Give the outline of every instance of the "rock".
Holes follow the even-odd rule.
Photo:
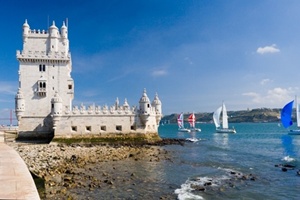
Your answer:
[[[111,185],[113,185],[113,182],[110,180],[107,179],[103,181],[105,183]]]
[[[64,179],[65,182],[71,182],[72,178],[71,176],[65,176]]]
[[[284,172],[288,171],[287,170],[287,168],[283,167],[282,170]]]
[[[197,191],[205,191],[205,187],[204,187],[200,185],[193,184],[192,183],[191,188]]]
[[[127,146],[117,145],[74,144],[70,145],[60,144],[47,144],[25,145],[17,145],[14,147],[19,153],[31,171],[38,176],[44,179],[45,191],[45,199],[51,199],[55,198],[60,199],[64,199],[70,195],[75,199],[81,199],[75,197],[79,194],[70,193],[70,189],[79,191],[92,190],[95,188],[101,188],[100,181],[92,174],[97,173],[97,177],[101,178],[101,172],[105,180],[101,182],[103,188],[107,188],[107,186],[118,188],[119,184],[138,185],[138,184],[134,182],[140,179],[131,169],[121,172],[124,175],[119,175],[119,166],[115,165],[102,171],[103,169],[101,163],[108,162],[113,160],[118,161],[125,159],[146,161],[158,162],[161,160],[171,160],[168,156],[168,152],[160,147],[164,143],[156,143],[157,146],[148,145],[148,144],[137,145],[132,143]],[[171,140],[167,143],[178,144],[181,142],[175,140]],[[105,167],[108,163],[104,163]]]
[[[206,182],[205,181],[204,186],[211,186],[212,184],[212,182]]]

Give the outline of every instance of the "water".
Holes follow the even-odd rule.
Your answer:
[[[174,153],[175,157],[173,164],[163,164],[160,169],[159,173],[164,175],[164,182],[175,186],[177,188],[172,188],[178,199],[281,199],[300,199],[300,176],[296,174],[300,167],[300,135],[289,136],[286,130],[275,123],[240,123],[233,124],[237,131],[237,134],[221,134],[213,132],[215,129],[213,124],[200,124],[202,131],[193,134],[189,133],[178,133],[176,124],[170,124],[159,127],[159,133],[162,138],[189,138],[193,137],[200,140],[194,143],[188,143],[183,146],[173,145],[165,147]],[[295,165],[296,169],[289,169],[285,172],[279,167],[274,166],[279,164],[286,164]],[[202,187],[206,182],[211,182],[211,186],[206,187],[205,191],[201,191],[196,187]]]

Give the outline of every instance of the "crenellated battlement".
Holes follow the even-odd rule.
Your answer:
[[[48,31],[47,30],[43,30],[37,29],[39,30],[34,29],[33,30],[29,30],[29,32],[27,33],[32,34],[48,34]]]
[[[69,106],[67,106],[65,107],[64,112],[66,115],[133,115],[137,113],[137,109],[136,107],[126,108],[128,107],[119,106],[117,109],[113,106],[108,107],[107,105],[102,106],[96,105],[90,105],[86,107],[86,106],[82,104],[79,106],[72,106],[74,107],[70,110]]]
[[[19,61],[35,62],[47,62],[51,63],[55,62],[60,61],[66,62],[70,60],[71,56],[71,53],[62,51],[63,52],[57,51],[53,52],[41,51],[21,51],[17,50],[16,52],[16,56]]]

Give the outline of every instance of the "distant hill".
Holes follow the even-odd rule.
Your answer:
[[[233,123],[248,122],[279,122],[280,120],[280,113],[281,109],[257,108],[259,109],[246,110],[236,111],[228,111],[228,121]],[[211,113],[203,112],[205,113],[195,113],[196,121],[198,122],[209,123],[213,122],[213,115],[212,111]],[[177,117],[179,113],[168,115],[167,115],[163,117],[161,121],[164,122],[173,123],[177,123]],[[190,113],[184,113],[184,118],[186,121]]]

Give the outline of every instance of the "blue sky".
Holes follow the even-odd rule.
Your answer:
[[[280,108],[287,102],[293,99],[295,95],[300,95],[299,89],[300,81],[300,1],[294,0],[247,0],[151,0],[125,0],[57,1],[1,1],[0,14],[1,19],[0,50],[0,110],[2,119],[10,116],[8,110],[14,109],[14,99],[18,85],[18,63],[16,59],[16,50],[22,50],[22,26],[26,18],[31,29],[47,29],[54,19],[56,26],[61,27],[63,21],[68,18],[70,48],[73,66],[72,76],[75,82],[75,94],[74,105],[83,104],[113,105],[117,96],[122,104],[126,97],[130,106],[137,105],[145,87],[151,101],[157,91],[162,102],[164,114],[184,112],[213,112],[224,100],[228,110],[239,110],[263,107]]]

